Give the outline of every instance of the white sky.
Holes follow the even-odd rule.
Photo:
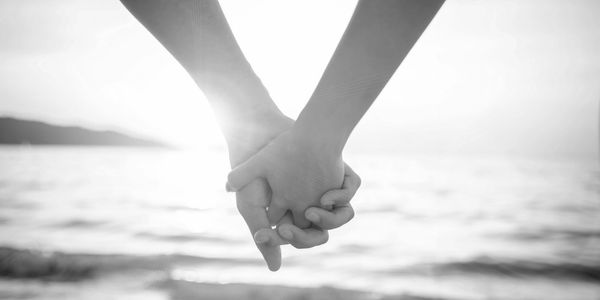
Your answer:
[[[600,110],[600,0],[448,0],[354,133],[348,146],[350,151],[480,152],[508,154],[598,156],[598,118]],[[77,124],[99,128],[119,129],[180,144],[202,146],[223,145],[222,139],[206,101],[192,81],[165,49],[117,1],[73,0],[0,0],[0,114],[37,119],[64,124]],[[244,52],[282,110],[295,118],[309,97],[329,59],[353,11],[356,1],[290,1],[272,0],[254,1],[229,0],[220,2]]]

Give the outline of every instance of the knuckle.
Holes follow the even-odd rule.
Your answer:
[[[347,221],[345,222],[348,222],[354,218],[355,216],[355,212],[353,208],[352,210],[351,206],[349,209]]]
[[[343,193],[340,194],[339,203],[340,204],[345,204],[349,203],[352,199],[354,194],[354,192],[350,190],[344,190]]]
[[[327,243],[329,240],[329,235],[327,231],[324,231],[324,234],[323,238],[318,245],[321,245]]]
[[[227,182],[228,184],[232,184],[233,180],[234,182],[234,177],[233,172],[230,172],[227,176]]]

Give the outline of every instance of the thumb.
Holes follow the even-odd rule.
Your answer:
[[[232,170],[228,175],[228,180],[226,186],[226,190],[229,192],[236,192],[251,182],[255,179],[262,177],[264,168],[264,163],[266,163],[259,154],[257,154],[249,159],[245,162],[239,165]]]

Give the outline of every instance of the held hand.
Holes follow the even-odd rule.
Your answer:
[[[271,200],[271,190],[264,179],[256,179],[236,193],[237,208],[244,219],[254,239],[270,270],[275,271],[279,269],[281,264],[281,253],[280,246],[289,243],[298,248],[305,248],[317,246],[327,241],[328,237],[327,231],[313,229],[302,230],[292,224],[290,219],[283,220],[280,225],[287,224],[293,234],[293,239],[286,240],[279,236],[276,231],[271,228],[271,223],[267,215],[267,208]],[[238,134],[238,138],[233,138],[229,144],[230,158],[233,167],[238,165],[253,154],[279,134],[289,129],[294,121],[284,117],[260,118],[269,121],[259,126],[239,126],[246,131],[233,131]],[[342,190],[332,190],[324,194],[320,202],[334,207],[332,212],[312,206],[308,211],[313,211],[320,217],[320,221],[313,223],[328,229],[338,227],[348,222],[354,214],[349,202],[359,187],[361,179],[346,165],[345,176]],[[327,226],[322,224],[333,224],[333,226]]]
[[[291,129],[281,134],[251,158],[234,169],[228,176],[228,191],[237,191],[258,178],[265,178],[272,191],[271,200],[267,214],[271,224],[278,224],[288,211],[290,211],[295,225],[301,228],[309,227],[310,223],[305,217],[305,210],[311,206],[320,206],[319,199],[328,191],[342,187],[344,176],[344,164],[341,157],[341,153],[330,151]]]
[[[267,216],[267,208],[270,196],[270,189],[264,179],[256,179],[236,193],[237,207],[254,237],[255,243],[262,254],[270,270],[274,271],[278,270],[281,264],[281,254],[280,245],[290,244],[297,248],[309,248],[323,244],[328,241],[328,233],[325,229],[331,229],[339,227],[347,223],[353,218],[354,214],[350,201],[360,186],[360,177],[346,164],[342,189],[327,191],[320,200],[321,206],[330,206],[334,208],[330,211],[317,207],[310,207],[306,213],[313,223],[322,229],[315,227],[300,229],[293,224],[292,219],[287,213],[277,226],[277,230],[272,229]],[[318,216],[318,220],[313,220],[309,214],[314,214]]]
[[[328,230],[337,228],[349,222],[354,216],[354,211],[350,203],[351,200],[355,195],[361,184],[361,178],[345,163],[345,171],[343,184],[341,189],[336,189],[328,191],[321,197],[320,202],[322,207],[332,207],[332,210],[328,210],[317,207],[309,207],[305,213],[305,217],[314,225],[320,228]]]
[[[265,180],[261,179],[257,179],[252,182],[236,193],[236,203],[238,211],[242,216],[255,240],[257,242],[256,235],[263,230],[272,229],[268,219],[266,209],[269,203],[270,197],[270,190]],[[257,247],[261,253],[268,267],[271,271],[275,271],[279,269],[281,264],[281,249],[278,245],[255,242]]]
[[[288,243],[297,248],[308,248],[324,244],[328,239],[328,234],[326,229],[332,229],[340,227],[350,221],[354,216],[354,211],[350,202],[360,186],[361,180],[359,176],[347,165],[345,165],[345,175],[342,189],[332,190],[326,192],[320,200],[321,206],[334,206],[331,211],[318,207],[311,207],[306,210],[306,216],[315,226],[303,230],[294,225],[288,212],[277,226],[277,230],[267,228],[263,228],[257,231],[254,236],[257,246],[272,247],[283,245]]]
[[[240,123],[236,128],[229,129],[228,142],[229,154],[232,167],[236,166],[249,158],[280,133],[289,129],[294,124],[292,120],[283,116],[272,115],[271,117],[266,117],[257,118],[264,122],[261,123],[253,121]],[[266,211],[271,199],[271,191],[267,183],[264,179],[256,179],[236,193],[236,199],[237,209],[245,221],[253,237],[260,229],[270,229],[271,227]],[[257,247],[261,253],[268,267],[271,271],[275,271],[279,269],[281,264],[281,251],[279,245],[270,245],[257,243]]]

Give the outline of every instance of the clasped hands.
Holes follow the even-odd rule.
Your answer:
[[[360,184],[360,179],[342,160],[341,152],[351,132],[370,107],[442,5],[444,0],[424,1],[359,1],[345,32],[310,99],[296,123],[282,114],[276,107],[262,83],[244,56],[229,26],[218,1],[155,1],[121,0],[134,16],[160,41],[188,72],[212,104],[228,144],[232,171],[228,178],[228,190],[236,192],[237,205],[270,269],[277,270],[281,263],[280,245],[288,243],[298,248],[312,247],[326,242],[328,238],[327,230],[341,226],[350,220],[354,213],[349,203]]]
[[[296,129],[292,120],[278,113],[271,113],[245,121],[238,121],[237,128],[232,129],[236,138],[229,140],[230,159],[233,169],[229,175],[226,190],[236,193],[237,208],[247,224],[258,248],[262,254],[270,270],[275,271],[281,267],[281,254],[280,245],[289,244],[297,248],[308,248],[326,243],[328,239],[328,230],[336,228],[348,222],[355,215],[350,202],[360,185],[360,179],[352,169],[343,162],[341,152],[332,150],[308,134]]]

